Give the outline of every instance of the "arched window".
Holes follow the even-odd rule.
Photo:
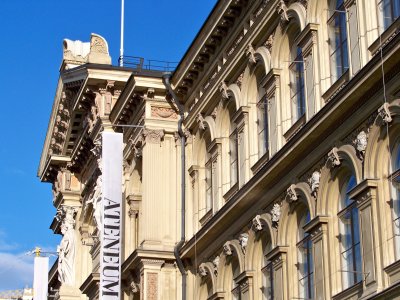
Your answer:
[[[298,261],[299,283],[299,299],[313,299],[314,291],[314,271],[312,249],[312,244],[310,235],[304,230],[304,226],[310,221],[310,214],[308,209],[302,216],[298,225],[298,240],[297,244],[298,252]]]
[[[381,0],[378,5],[382,15],[382,21],[383,29],[386,30],[400,15],[400,0]]]
[[[262,286],[263,300],[270,300],[274,299],[273,280],[273,269],[272,262],[266,259],[266,254],[272,250],[272,245],[270,239],[265,235],[267,237],[263,242],[263,258],[262,279]]]
[[[349,68],[349,64],[347,39],[346,16],[346,11],[344,5],[344,0],[336,0],[331,2],[330,9],[330,17],[328,21],[329,32],[330,58],[331,70],[332,82],[334,82],[344,74]]]
[[[298,120],[304,115],[306,110],[305,99],[304,73],[304,65],[302,53],[302,49],[296,45],[292,47],[291,55],[290,76],[291,74],[290,83],[291,96],[292,108],[292,123],[294,123]]]
[[[258,148],[259,158],[264,155],[268,151],[269,147],[269,136],[268,113],[268,100],[266,96],[267,95],[262,95],[259,100],[257,104],[257,122],[258,144]]]
[[[395,247],[396,259],[400,259],[400,142],[398,141],[395,146],[392,150],[391,159],[391,174],[389,178],[391,185],[391,195],[393,211],[393,227],[395,243]]]
[[[350,287],[362,280],[362,265],[360,243],[360,235],[358,211],[356,202],[350,198],[348,194],[356,185],[356,178],[352,175],[347,177],[347,178],[342,185],[340,191],[340,198],[339,207],[340,211],[338,215],[340,228],[341,260],[341,268],[343,289]]]

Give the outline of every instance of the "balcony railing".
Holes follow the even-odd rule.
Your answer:
[[[132,68],[139,72],[143,70],[159,71],[166,72],[171,72],[175,70],[178,64],[177,62],[172,62],[156,60],[147,60],[142,57],[128,56],[124,56],[118,58],[119,65],[120,65],[122,59],[123,63],[123,66],[126,67]]]

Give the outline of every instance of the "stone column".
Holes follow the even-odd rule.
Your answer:
[[[319,300],[330,299],[329,277],[329,258],[332,253],[329,253],[328,236],[328,217],[324,216],[318,216],[311,220],[304,229],[311,235],[312,247],[313,251],[314,273],[314,299]]]
[[[382,283],[380,278],[377,274],[377,270],[381,270],[381,262],[376,240],[379,236],[378,227],[379,225],[377,211],[377,187],[378,185],[377,180],[367,179],[358,184],[357,186],[350,191],[349,196],[357,202],[357,206],[359,210],[360,237],[362,261],[363,283],[363,295],[367,295],[375,291]]]
[[[267,260],[272,262],[273,274],[273,284],[274,300],[288,300],[288,285],[287,262],[287,258],[288,246],[277,246],[266,255]]]
[[[249,142],[249,107],[245,106],[241,106],[238,110],[234,117],[233,116],[233,121],[237,124],[238,142],[238,184],[239,188],[243,186],[250,178],[250,164],[256,163],[254,161],[250,162],[250,154],[249,156],[250,151]]]

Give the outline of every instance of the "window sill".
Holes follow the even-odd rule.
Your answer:
[[[384,268],[384,272],[385,271],[389,278],[389,284],[393,284],[400,281],[400,260],[398,260]]]
[[[210,209],[199,221],[202,227],[203,226],[211,219],[212,215],[213,217],[212,209]]]
[[[342,89],[343,89],[349,80],[349,70],[346,71],[346,72],[342,74],[342,76],[338,79],[332,85],[322,96],[322,99],[323,97],[325,103],[327,103]]]
[[[398,18],[382,33],[381,37],[376,40],[370,45],[368,49],[373,57],[374,56],[380,51],[381,45],[381,41],[382,43],[382,47],[383,47],[393,39],[400,31],[400,18]]]
[[[342,300],[351,299],[355,297],[356,295],[357,299],[361,297],[363,290],[363,285],[362,281],[361,281],[337,294],[332,297],[333,300]]]
[[[306,116],[305,114],[297,120],[284,134],[284,138],[286,139],[286,142],[290,140],[304,125],[306,122]]]
[[[266,151],[259,159],[251,168],[253,174],[259,173],[257,172],[268,162],[270,158],[269,155],[269,151]]]
[[[223,196],[223,197],[226,203],[227,202],[236,194],[236,193],[239,189],[239,187],[238,183],[235,183]]]

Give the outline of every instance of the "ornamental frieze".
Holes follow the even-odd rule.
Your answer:
[[[151,106],[151,117],[166,119],[172,119],[176,120],[178,118],[177,113],[174,109],[166,107],[163,107]]]

